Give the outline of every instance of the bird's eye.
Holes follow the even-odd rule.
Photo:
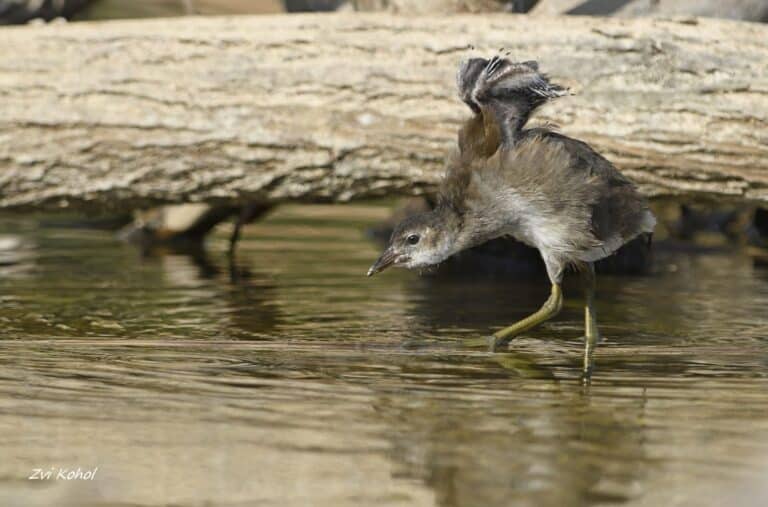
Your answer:
[[[420,238],[419,236],[415,234],[411,234],[406,238],[406,242],[410,245],[415,245],[419,242]]]

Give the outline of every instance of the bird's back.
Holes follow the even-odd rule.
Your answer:
[[[549,81],[535,62],[514,63],[504,58],[494,57],[488,60],[472,58],[461,65],[457,78],[459,95],[475,114],[459,129],[458,152],[451,160],[440,193],[442,203],[454,209],[459,216],[466,215],[472,227],[464,244],[476,243],[502,235],[510,234],[550,255],[559,257],[566,262],[589,262],[605,257],[636,236],[653,230],[656,221],[635,186],[608,161],[587,144],[545,128],[524,129],[530,114],[545,101],[565,95],[567,90]]]
[[[643,233],[652,233],[655,225],[655,219],[648,207],[647,201],[638,191],[636,186],[611,163],[586,143],[557,133],[550,132],[544,136],[549,142],[560,143],[571,158],[563,169],[581,176],[580,181],[590,188],[593,198],[591,202],[591,233],[601,244],[601,250],[590,253],[601,258],[611,253],[630,240]]]
[[[580,189],[577,193],[588,203],[590,230],[591,234],[600,244],[597,248],[585,253],[583,260],[588,261],[596,260],[611,254],[621,246],[640,234],[652,232],[656,222],[648,207],[646,200],[639,193],[636,186],[626,177],[618,171],[615,166],[586,143],[555,132],[532,130],[525,135],[547,146],[544,150],[553,150],[561,154],[551,170],[553,179],[548,186],[547,192],[556,197]]]
[[[493,236],[510,234],[533,246],[567,258],[571,261],[593,261],[608,255],[639,234],[652,231],[654,220],[637,188],[607,160],[585,143],[546,129],[530,129],[523,132],[514,147],[500,147],[492,156],[458,159],[446,180],[453,188],[453,197],[473,218],[472,223],[478,224],[477,239],[489,239]]]

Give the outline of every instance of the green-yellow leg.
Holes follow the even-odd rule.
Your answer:
[[[528,330],[553,317],[559,313],[562,307],[562,291],[559,284],[553,284],[550,296],[538,311],[514,324],[495,333],[491,336],[489,345],[491,350],[495,351],[505,346],[516,336]]]
[[[586,276],[586,293],[585,316],[585,347],[584,354],[582,378],[585,383],[589,383],[593,369],[593,354],[596,346],[600,339],[600,334],[597,326],[596,313],[594,307],[595,281],[594,268],[590,262]]]

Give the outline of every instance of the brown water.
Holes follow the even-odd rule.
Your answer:
[[[582,323],[578,283],[566,284],[566,309],[555,321],[517,341],[509,353],[489,354],[471,341],[537,308],[548,292],[543,280],[478,277],[439,280],[395,270],[367,280],[363,274],[378,252],[362,231],[387,214],[382,207],[288,207],[247,230],[236,267],[227,267],[224,231],[210,240],[207,259],[169,254],[144,259],[106,232],[39,227],[20,219],[2,221],[0,240],[0,506],[172,505],[393,506],[768,505],[768,272],[737,251],[659,252],[652,277],[600,277],[598,307],[605,342],[598,348],[592,386],[579,384]],[[98,470],[92,480],[56,480],[58,469]],[[54,470],[53,479],[29,480],[35,469]]]

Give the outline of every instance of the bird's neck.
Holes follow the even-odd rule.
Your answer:
[[[446,235],[446,243],[450,245],[450,255],[482,244],[499,236],[499,224],[485,213],[474,213],[467,211],[460,212],[449,207],[437,207],[434,212],[440,214],[439,221],[445,225]]]
[[[437,223],[441,223],[442,235],[442,248],[446,258],[461,251],[474,246],[473,238],[474,234],[472,225],[466,219],[465,213],[450,206],[441,204],[432,211],[435,215]]]

